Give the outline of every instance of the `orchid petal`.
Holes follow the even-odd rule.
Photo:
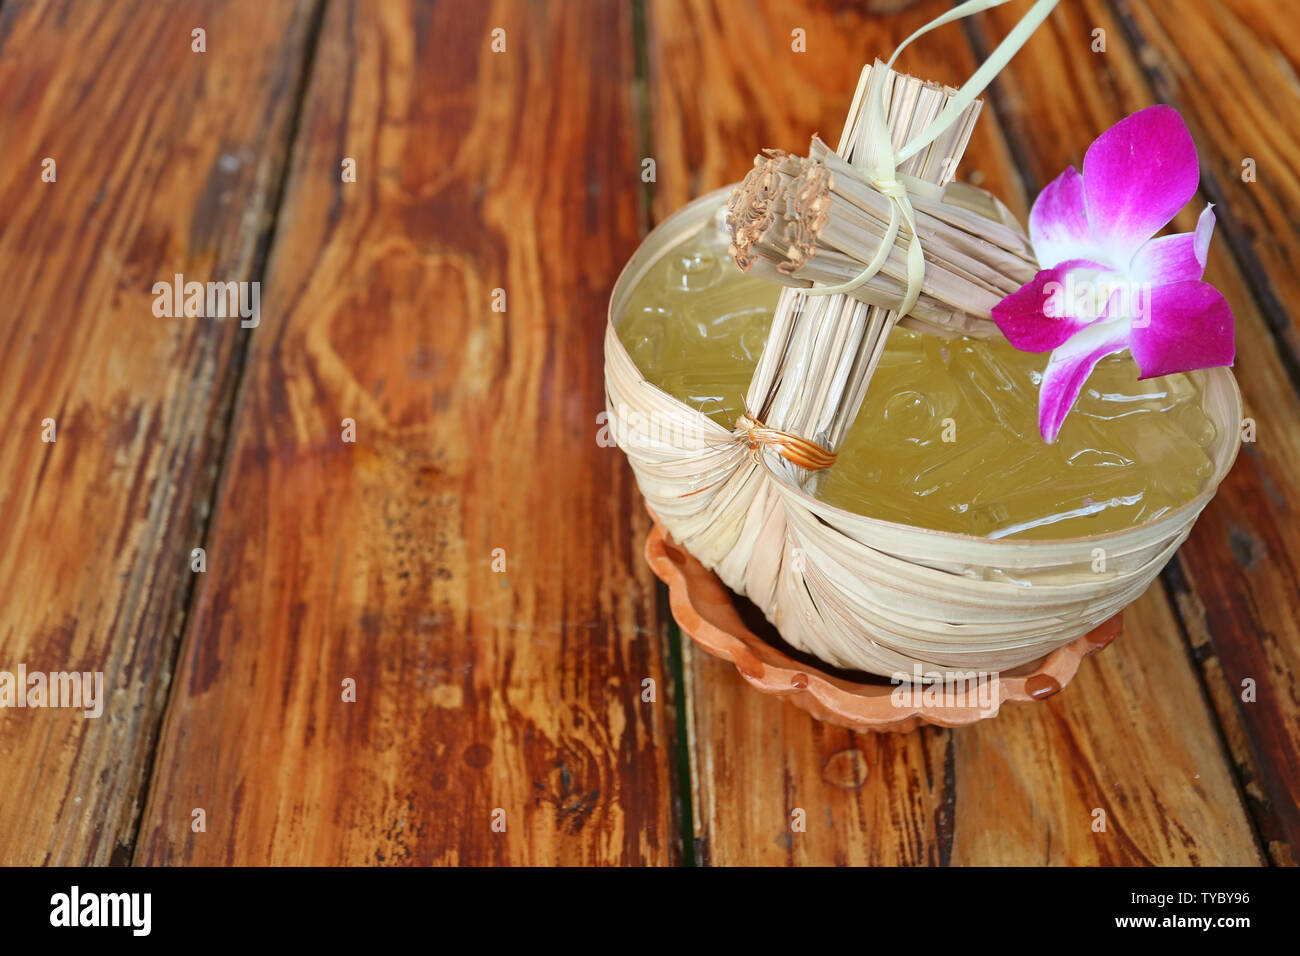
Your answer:
[[[1134,257],[1129,273],[1135,281],[1142,281],[1152,285],[1160,285],[1190,280],[1195,281],[1201,278],[1204,268],[1196,253],[1196,235],[1190,232],[1155,238],[1145,243]]]
[[[1041,271],[1029,282],[994,306],[991,311],[993,320],[1009,342],[1021,352],[1050,352],[1099,319],[1101,308],[1094,314],[1076,315],[1076,299],[1071,290],[1075,281],[1086,282],[1098,272],[1107,272],[1106,268],[1088,260],[1071,260]]]
[[[1152,239],[1141,247],[1132,262],[1130,273],[1135,278],[1159,285],[1202,278],[1208,257],[1208,249],[1216,220],[1211,203],[1200,214],[1195,231]]]
[[[1202,269],[1201,274],[1196,275],[1197,279],[1201,278],[1208,259],[1208,249],[1216,223],[1216,217],[1213,211],[1213,204],[1208,204],[1200,215],[1194,233],[1194,243],[1195,255]]]
[[[1055,441],[1065,419],[1078,397],[1087,379],[1098,362],[1109,355],[1123,350],[1128,344],[1128,323],[1122,320],[1113,320],[1092,325],[1053,352],[1044,371],[1040,391],[1039,426],[1042,437],[1048,444]]]
[[[1223,295],[1210,284],[1199,281],[1185,281],[1155,287],[1151,291],[1145,314],[1132,319],[1130,349],[1144,378],[1232,364],[1235,354],[1233,315]]]
[[[1041,268],[1051,268],[1069,260],[1098,258],[1099,252],[1088,225],[1083,177],[1071,166],[1044,188],[1034,203],[1029,217],[1029,231],[1034,252]]]
[[[1115,124],[1092,143],[1085,156],[1083,176],[1087,213],[1093,236],[1108,250],[1108,260],[1120,266],[1127,264],[1143,243],[1169,222],[1197,191],[1199,172],[1196,150],[1191,136],[1177,110],[1161,105],[1143,109]]]

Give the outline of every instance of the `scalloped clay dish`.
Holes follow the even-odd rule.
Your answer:
[[[965,726],[995,715],[1003,701],[1037,701],[1058,693],[1074,676],[1082,660],[1113,641],[1122,629],[1120,613],[1085,635],[1039,660],[999,675],[976,689],[958,691],[950,684],[947,694],[912,684],[902,686],[873,675],[836,670],[786,645],[754,605],[732,594],[713,573],[675,543],[657,519],[646,543],[645,556],[655,574],[668,586],[672,613],[682,630],[709,654],[732,662],[743,678],[759,692],[781,696],[817,719],[856,731],[907,732],[925,724],[949,727]]]

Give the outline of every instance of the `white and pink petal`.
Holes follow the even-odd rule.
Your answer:
[[[1213,204],[1208,204],[1200,215],[1194,233],[1194,244],[1195,254],[1203,272],[1195,278],[1201,278],[1205,267],[1208,261],[1208,249],[1216,223],[1216,217],[1213,211]]]
[[[1191,136],[1177,110],[1160,105],[1142,109],[1117,123],[1095,140],[1086,153],[1083,174],[1087,213],[1091,233],[1107,252],[1106,262],[1128,263],[1139,248],[1177,214],[1195,194],[1199,180],[1197,153]]]
[[[1047,443],[1055,442],[1064,421],[1097,363],[1107,356],[1123,350],[1128,344],[1128,329],[1125,320],[1112,320],[1092,325],[1052,352],[1044,372],[1040,388],[1039,419],[1040,434]]]
[[[1212,204],[1208,204],[1199,217],[1194,232],[1160,237],[1150,240],[1141,247],[1133,259],[1129,270],[1134,279],[1159,284],[1202,279],[1208,258],[1208,249],[1216,222]]]
[[[1092,236],[1088,222],[1083,178],[1073,167],[1069,167],[1042,190],[1032,207],[1029,220],[1029,232],[1035,255],[1041,269],[1051,268],[1070,260],[1082,259],[1097,260],[1100,254],[1099,248]]]
[[[1179,233],[1150,240],[1142,246],[1134,257],[1129,270],[1132,281],[1156,285],[1200,279],[1205,267],[1196,252],[1196,233]]]
[[[1044,352],[1053,350],[1101,317],[1106,303],[1089,302],[1086,292],[1097,287],[1097,276],[1109,274],[1109,270],[1095,262],[1084,260],[1071,260],[1038,272],[1032,280],[993,307],[992,318],[1006,339],[1018,350],[1028,352]]]

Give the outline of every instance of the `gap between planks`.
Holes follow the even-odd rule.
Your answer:
[[[305,101],[319,42],[327,0],[314,0],[307,18],[302,65],[295,86],[280,161],[270,199],[266,222],[257,239],[249,275],[250,281],[260,284],[265,279],[285,197]],[[177,638],[171,646],[166,674],[166,698],[152,736],[129,842],[115,846],[110,865],[140,865],[137,850],[146,807],[155,774],[155,763],[162,740],[162,730],[170,713],[180,653],[191,625],[194,606],[199,594],[197,575],[192,575],[184,594]],[[204,517],[198,530],[199,547],[207,548],[219,489],[232,445],[232,432],[243,384],[251,342],[256,329],[250,329],[235,347],[218,401],[219,445],[207,484],[196,498],[202,501]]]
[[[1180,554],[1176,552],[1160,576],[1160,584],[1170,605],[1206,710],[1213,720],[1217,747],[1234,783],[1261,860],[1277,866],[1278,861],[1270,851],[1260,820],[1258,802],[1252,799],[1241,771],[1241,760],[1249,757],[1237,753],[1229,742],[1232,737],[1219,701],[1209,682],[1203,659],[1192,639],[1196,622],[1188,620],[1187,596],[1194,596]],[[1015,111],[1009,108],[1003,77],[992,82],[985,94],[1003,130],[1009,153],[1027,197],[1036,195],[1042,187],[1034,173],[1022,127],[1012,119]],[[1267,325],[1293,386],[1300,392],[1300,368],[1296,368],[1289,345],[1282,338],[1281,328],[1290,325],[1267,284],[1251,281],[1252,297],[1266,320]],[[1103,0],[1110,5],[1117,20],[1122,23],[1152,102],[1166,102],[1172,99],[1139,53],[1145,44],[1126,6],[1127,0]],[[1262,266],[1238,229],[1225,230],[1234,263],[1249,280],[1262,272]],[[977,59],[983,62],[991,51],[983,21],[968,17],[963,22],[970,45]],[[1211,171],[1202,166],[1198,195],[1207,194],[1219,210],[1226,209],[1222,200],[1224,193]]]

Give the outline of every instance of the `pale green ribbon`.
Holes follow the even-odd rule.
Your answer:
[[[879,94],[867,105],[872,111],[872,127],[876,150],[876,169],[862,173],[867,182],[891,201],[889,225],[875,256],[857,277],[839,285],[805,289],[806,295],[826,295],[851,292],[872,278],[884,265],[904,223],[911,236],[907,258],[908,284],[906,294],[896,310],[900,319],[913,308],[923,287],[924,260],[908,190],[931,191],[933,186],[897,172],[897,166],[929,145],[969,107],[1052,11],[1060,0],[1037,0],[1034,4],[986,60],[960,89],[941,113],[923,130],[895,153],[884,113],[884,84],[878,84]],[[897,48],[884,67],[891,70],[902,51],[917,38],[942,25],[1003,4],[1009,0],[966,0],[914,32]]]

